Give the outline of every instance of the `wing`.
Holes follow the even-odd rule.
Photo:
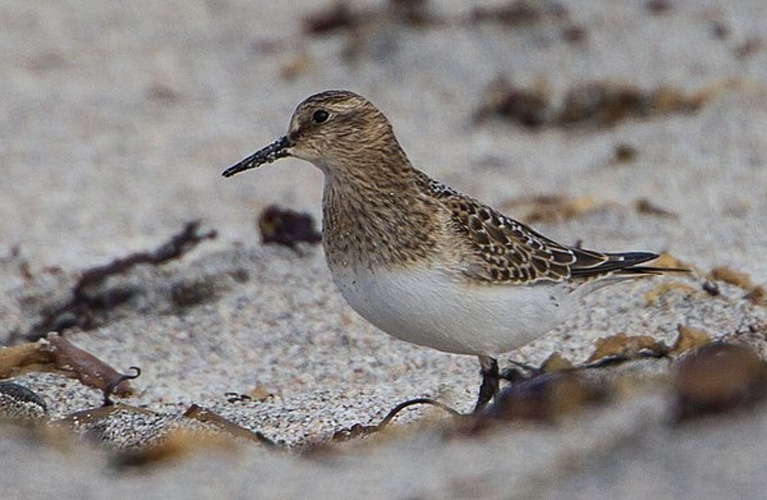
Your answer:
[[[452,225],[455,231],[467,238],[476,258],[467,267],[467,272],[470,276],[492,282],[505,283],[531,284],[544,281],[559,282],[570,280],[586,281],[603,276],[635,276],[658,273],[659,269],[637,265],[658,258],[657,254],[647,252],[605,253],[562,245],[542,235],[531,228],[500,213],[495,210],[440,183],[420,172],[420,180],[432,195],[443,203],[452,214]]]

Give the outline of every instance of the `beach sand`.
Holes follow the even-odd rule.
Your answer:
[[[622,381],[607,400],[546,422],[510,422],[479,433],[462,433],[444,412],[420,407],[406,411],[383,433],[302,454],[302,450],[356,424],[375,425],[400,401],[429,396],[464,411],[471,410],[479,380],[477,360],[410,345],[384,335],[353,313],[332,285],[320,246],[262,246],[255,219],[264,208],[274,203],[320,217],[322,175],[313,165],[291,159],[225,180],[222,170],[285,133],[291,111],[304,97],[329,88],[346,88],[366,96],[387,115],[416,168],[515,217],[539,197],[560,197],[550,216],[531,215],[537,230],[559,241],[607,251],[643,250],[669,253],[695,272],[618,284],[591,294],[573,319],[544,338],[501,359],[540,364],[555,352],[577,364],[587,360],[599,338],[618,334],[647,335],[672,345],[681,325],[761,348],[765,329],[764,306],[745,295],[767,280],[764,229],[767,225],[767,45],[767,5],[760,1],[640,2],[597,0],[562,2],[519,23],[480,18],[467,2],[426,2],[426,20],[411,24],[393,16],[386,1],[349,3],[352,14],[365,13],[358,26],[312,35],[330,2],[160,2],[143,4],[71,1],[5,2],[0,12],[0,84],[2,175],[0,186],[0,339],[15,346],[46,312],[68,301],[81,272],[136,252],[157,248],[193,220],[218,233],[178,259],[159,265],[140,265],[107,281],[108,290],[127,292],[127,300],[97,312],[90,327],[63,328],[63,337],[124,373],[140,366],[135,395],[115,400],[147,411],[127,410],[79,427],[73,438],[12,425],[2,425],[0,487],[4,498],[341,498],[670,498],[759,497],[767,486],[764,473],[767,413],[762,406],[674,425],[673,367],[663,358],[604,372]],[[555,120],[532,128],[499,118],[477,119],[488,85],[499,78],[548,98],[551,110],[562,110],[570,90],[591,81],[663,96],[649,112],[574,125]],[[59,374],[31,372],[12,379],[44,397],[52,425],[73,412],[101,406],[102,392]],[[279,444],[278,448],[174,432],[187,426],[183,413],[194,403]],[[720,265],[747,274],[751,284],[718,282],[718,297],[702,290],[709,272]],[[154,458],[126,454],[169,433],[181,438],[177,447]],[[695,109],[671,112],[678,96],[693,96]]]

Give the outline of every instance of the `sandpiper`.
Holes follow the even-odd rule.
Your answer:
[[[562,245],[478,201],[436,181],[413,167],[397,140],[387,117],[364,97],[349,91],[324,91],[302,101],[292,115],[287,134],[223,172],[225,177],[290,156],[311,162],[324,173],[322,241],[332,278],[351,307],[370,323],[396,338],[445,352],[479,356],[482,378],[475,411],[482,409],[498,391],[500,377],[496,357],[535,340],[567,320],[583,295],[614,280],[657,274],[660,269],[638,265],[658,257],[650,252],[606,253]]]

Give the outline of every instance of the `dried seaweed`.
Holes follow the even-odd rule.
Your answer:
[[[456,410],[441,402],[428,398],[415,398],[404,402],[397,405],[383,418],[381,422],[375,425],[368,425],[356,424],[348,428],[345,428],[335,432],[331,439],[336,442],[365,437],[382,430],[388,426],[401,411],[412,406],[419,405],[429,405],[437,407],[454,416],[465,416]]]
[[[30,372],[52,372],[79,379],[83,384],[105,391],[105,402],[109,395],[127,396],[133,393],[128,381],[132,376],[125,376],[95,356],[81,349],[56,333],[51,333],[44,339],[37,342],[8,347],[0,349],[0,378],[7,378]]]
[[[666,356],[669,352],[669,347],[662,342],[656,340],[653,336],[643,335],[631,336],[624,333],[621,333],[610,336],[599,338],[596,342],[594,351],[586,361],[587,366],[601,366],[605,363],[611,363],[617,360],[623,361],[643,357],[661,357]]]
[[[549,20],[557,20],[567,19],[569,14],[566,7],[557,2],[547,1],[514,0],[501,5],[490,7],[475,7],[471,14],[472,22],[496,22],[511,27],[526,27]]]
[[[598,128],[610,127],[628,119],[637,118],[648,118],[661,115],[696,112],[714,96],[719,88],[704,89],[696,92],[686,92],[676,88],[661,85],[653,89],[646,90],[632,84],[609,81],[591,81],[573,87],[566,92],[560,105],[555,104],[553,97],[545,84],[540,82],[530,88],[520,87],[513,84],[505,78],[499,77],[492,81],[483,93],[475,118],[475,122],[482,122],[490,118],[501,118],[532,129],[536,129],[545,126],[567,127],[584,126]]]
[[[146,409],[120,403],[103,406],[74,412],[61,419],[54,422],[56,426],[72,429],[82,426],[89,426],[101,420],[117,413],[126,411],[148,416],[156,415],[156,413]]]
[[[268,438],[258,431],[254,432],[244,428],[207,409],[201,407],[193,403],[183,415],[186,418],[193,419],[205,423],[210,424],[234,437],[241,438],[265,445],[271,448],[278,446],[275,442]]]
[[[611,392],[609,387],[602,382],[597,383],[581,376],[581,370],[566,370],[557,372],[537,375],[523,381],[509,386],[500,392],[493,403],[479,415],[473,424],[474,430],[478,430],[487,424],[489,420],[500,421],[528,421],[551,422],[563,415],[570,413],[588,404],[592,404],[606,400]]]
[[[427,0],[390,0],[388,4],[372,9],[352,9],[349,2],[340,0],[325,9],[316,11],[304,16],[302,20],[303,33],[313,36],[324,36],[342,32],[353,33],[359,33],[372,30],[368,29],[375,24],[382,25],[390,23],[399,23],[412,26],[423,26],[446,21],[435,18],[429,10]]]
[[[526,223],[531,224],[544,222],[548,223],[559,222],[582,217],[606,206],[587,196],[578,197],[574,198],[562,195],[536,195],[534,196],[524,196],[509,200],[502,205],[502,209],[507,209],[514,212],[519,219]]]
[[[667,218],[678,218],[678,215],[661,207],[658,206],[646,198],[640,198],[634,201],[634,207],[637,212],[641,214],[644,214]]]
[[[710,279],[727,283],[736,286],[745,290],[749,290],[754,287],[750,277],[747,273],[738,271],[726,266],[720,266],[712,269],[709,274]]]
[[[115,469],[120,470],[130,467],[136,467],[155,466],[160,464],[171,463],[193,454],[208,456],[213,452],[228,454],[237,451],[237,442],[230,436],[216,432],[201,432],[197,430],[183,429],[175,429],[163,436],[159,441],[140,448],[121,452],[110,458],[109,465]]]
[[[298,243],[318,244],[323,237],[315,228],[315,222],[310,214],[302,213],[275,205],[270,205],[262,211],[258,219],[258,224],[263,244],[274,243],[286,246],[296,251]]]
[[[675,373],[674,384],[676,391],[676,402],[675,415],[678,422],[714,413],[720,413],[748,407],[761,400],[767,395],[767,366],[754,349],[748,347],[724,343],[713,343],[699,349],[679,362]]]
[[[133,253],[125,257],[115,259],[109,264],[95,267],[84,271],[72,289],[72,298],[62,306],[56,307],[44,315],[43,319],[23,335],[23,339],[33,342],[42,338],[51,331],[59,331],[76,326],[86,330],[92,329],[98,326],[95,316],[97,312],[109,310],[131,298],[135,291],[123,288],[108,288],[104,285],[110,277],[122,274],[141,264],[159,265],[182,256],[204,240],[216,238],[217,234],[215,230],[199,231],[201,222],[197,220],[186,224],[183,230],[170,238],[170,240],[153,250]]]

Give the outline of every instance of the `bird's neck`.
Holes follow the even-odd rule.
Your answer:
[[[326,175],[323,197],[323,240],[327,259],[331,269],[335,266],[375,265],[392,266],[427,258],[436,245],[435,235],[439,233],[439,221],[435,212],[434,201],[419,189],[416,173],[405,158],[407,169],[401,169],[394,175],[390,172],[362,177],[339,175]]]

